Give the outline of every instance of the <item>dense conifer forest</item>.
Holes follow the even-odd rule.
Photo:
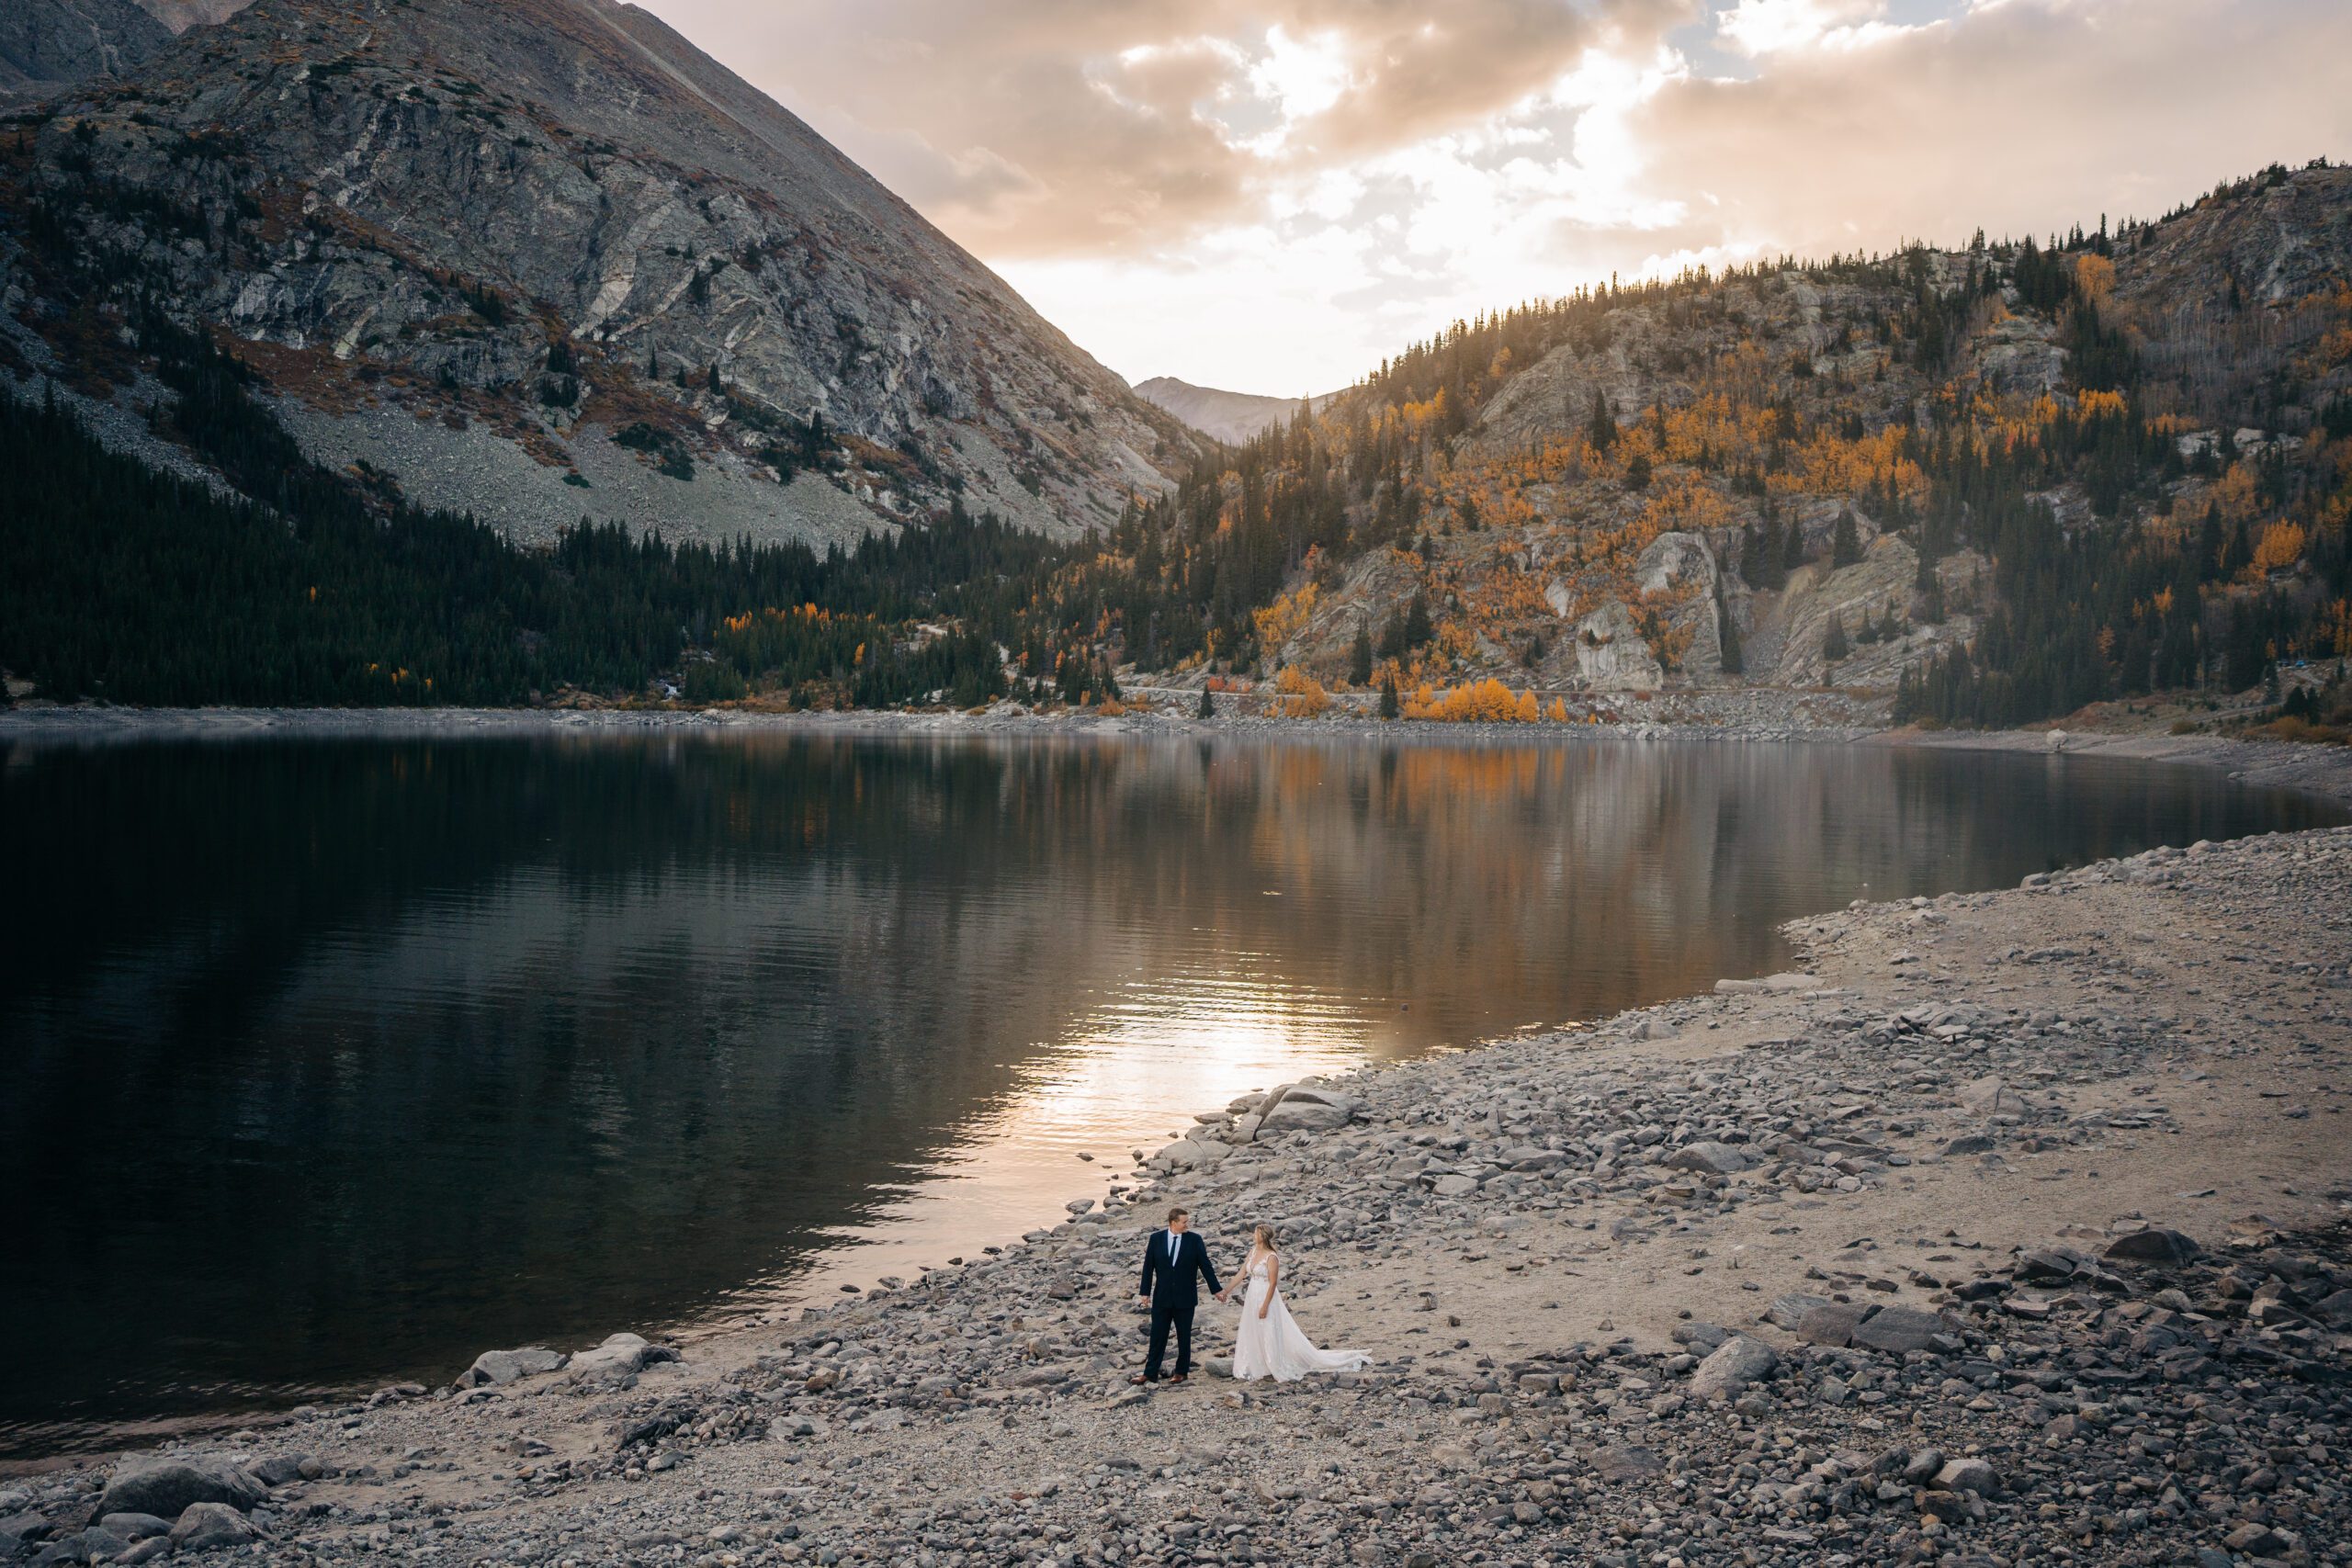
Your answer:
[[[247,374],[203,340],[150,318],[141,338],[178,396],[164,428],[237,483],[244,495],[165,475],[107,449],[57,406],[0,398],[0,458],[11,492],[0,522],[0,665],[34,680],[44,695],[145,704],[518,704],[567,688],[638,694],[666,677],[696,700],[741,695],[753,681],[814,700],[887,705],[944,693],[976,703],[1004,690],[1000,661],[985,630],[1001,626],[1066,553],[1038,536],[953,510],[939,523],[820,556],[798,545],[713,549],[584,523],[548,552],[517,548],[475,520],[371,498],[358,484],[311,464],[249,389]],[[958,630],[899,641],[915,618],[937,617]],[[813,605],[780,613],[790,632],[770,635],[748,611]]]

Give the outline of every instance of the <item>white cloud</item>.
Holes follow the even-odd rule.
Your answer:
[[[1159,373],[1282,395],[1340,385],[1454,317],[1606,278],[1754,258],[2032,230],[2165,209],[2218,180],[2272,162],[2352,152],[2351,6],[2326,0],[805,0],[784,17],[733,0],[650,0],[654,6],[797,110],[1001,272],[1075,339],[1134,379]]]
[[[1897,31],[1876,21],[1884,10],[1883,0],[1741,0],[1718,17],[1717,33],[1729,46],[1747,55],[1760,56],[1830,43],[1849,44]]]

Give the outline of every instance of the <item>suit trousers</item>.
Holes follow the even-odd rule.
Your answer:
[[[1148,1380],[1159,1381],[1170,1328],[1174,1329],[1178,1345],[1175,1375],[1187,1377],[1192,1370],[1191,1346],[1193,1326],[1197,1303],[1190,1300],[1178,1302],[1155,1300],[1151,1308],[1149,1350],[1144,1375]]]

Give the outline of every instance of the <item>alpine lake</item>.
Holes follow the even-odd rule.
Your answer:
[[[1013,1240],[1132,1171],[1135,1156],[1243,1091],[1586,1019],[1786,966],[1781,922],[1847,903],[2012,886],[2026,874],[2147,849],[2343,821],[2340,807],[2192,770],[2065,757],[1831,745],[1554,739],[1524,743],[1119,736],[860,736],[785,729],[419,739],[266,739],[77,746],[0,741],[0,868],[13,928],[0,949],[0,1172],[13,1254],[0,1330],[19,1351],[0,1387],[0,1457],[46,1453],[220,1426],[402,1379],[446,1382],[482,1349],[531,1343],[577,1348],[620,1328],[672,1337],[748,1324]]]

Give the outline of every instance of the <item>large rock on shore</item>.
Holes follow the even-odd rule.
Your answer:
[[[1666,1164],[1671,1168],[1716,1175],[1731,1175],[1749,1169],[1751,1162],[1747,1155],[1739,1148],[1720,1142],[1702,1140],[1684,1145],[1667,1158]]]
[[[1887,1306],[1867,1314],[1851,1331],[1849,1341],[1851,1345],[1898,1354],[1930,1348],[1939,1336],[1949,1333],[1951,1325],[1935,1313],[1905,1306]]]
[[[99,1500],[96,1515],[147,1514],[175,1520],[194,1504],[215,1504],[240,1510],[249,1509],[266,1499],[267,1490],[245,1470],[220,1458],[151,1457],[128,1458],[118,1467]]]
[[[1357,1100],[1336,1090],[1310,1085],[1290,1085],[1275,1090],[1258,1118],[1259,1132],[1297,1130],[1328,1131],[1347,1125],[1358,1112]]]
[[[169,1532],[175,1551],[198,1551],[220,1547],[238,1547],[259,1540],[261,1531],[236,1508],[220,1503],[194,1503],[182,1512]]]
[[[560,1370],[570,1359],[562,1353],[537,1346],[482,1352],[457,1381],[459,1387],[466,1388],[508,1384],[523,1377]]]
[[[611,1335],[597,1346],[570,1357],[569,1365],[572,1381],[585,1382],[612,1382],[626,1380],[650,1364],[681,1359],[678,1350],[671,1347],[657,1345],[634,1333],[623,1332]]]
[[[2178,1231],[2161,1227],[2149,1227],[2120,1235],[2106,1247],[2104,1256],[2109,1258],[2168,1265],[2176,1265],[2194,1259],[2202,1250],[2194,1240]]]
[[[1693,1372],[1690,1386],[1691,1395],[1701,1399],[1735,1398],[1751,1383],[1770,1377],[1780,1366],[1780,1356],[1762,1342],[1744,1335],[1734,1335],[1701,1361]]]

